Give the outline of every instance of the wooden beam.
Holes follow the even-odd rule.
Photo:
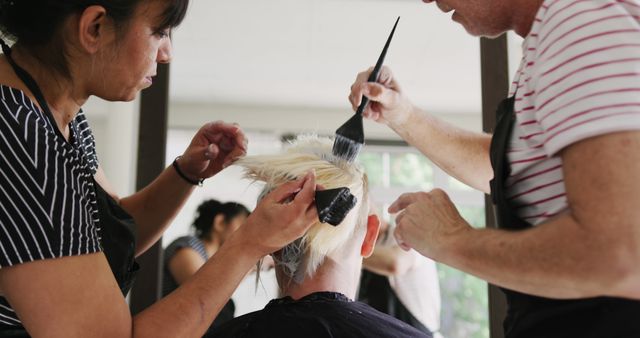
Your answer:
[[[169,65],[158,65],[158,71],[152,87],[143,91],[141,96],[138,145],[136,190],[142,189],[154,180],[165,168],[166,144],[168,115]],[[137,259],[141,267],[131,293],[130,307],[133,314],[139,313],[159,299],[161,295],[163,264],[162,238]]]
[[[501,101],[507,97],[509,88],[509,82],[507,36],[505,34],[496,39],[480,38],[481,50],[481,60],[483,129],[485,132],[492,133],[496,123],[496,109]],[[494,285],[489,285],[489,302],[490,338],[504,338],[504,333],[502,324],[506,314],[506,300],[503,293]],[[493,205],[490,196],[485,195],[485,205],[486,227],[496,227]]]

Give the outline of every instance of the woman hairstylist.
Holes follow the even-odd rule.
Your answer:
[[[156,242],[198,182],[215,174],[246,153],[246,138],[237,126],[219,122],[206,124],[196,134],[185,152],[150,185],[129,197],[119,198],[112,192],[96,158],[93,137],[80,107],[91,94],[113,102],[134,100],[139,91],[150,86],[158,63],[169,63],[171,58],[170,30],[182,22],[189,0],[14,0],[0,2],[0,29],[4,37],[17,41],[11,49],[3,43],[4,54],[0,61],[0,244],[0,336],[67,337],[198,337],[203,334],[246,273],[260,258],[299,237],[317,217],[313,202],[315,180],[314,173],[278,188],[264,200],[246,222],[193,277],[170,295],[132,318],[124,298],[137,268],[133,259]],[[285,204],[293,194],[295,200]]]

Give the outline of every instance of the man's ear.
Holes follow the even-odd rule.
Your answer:
[[[106,9],[103,7],[98,5],[94,5],[86,8],[80,15],[78,23],[78,37],[80,45],[84,51],[93,54],[97,52],[101,43],[105,40],[105,35],[107,31],[107,27],[110,22],[106,14]]]
[[[380,221],[377,215],[372,214],[367,217],[367,230],[361,249],[361,255],[366,258],[370,256],[373,252],[378,235],[380,227]]]

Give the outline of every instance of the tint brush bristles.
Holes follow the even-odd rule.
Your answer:
[[[343,125],[337,130],[332,150],[332,154],[350,163],[355,161],[364,143],[363,119],[361,114],[355,114]]]
[[[362,114],[369,102],[368,98],[363,97],[361,102],[354,116],[352,117],[336,131],[336,135],[332,150],[334,155],[350,163],[355,161],[364,143],[363,119]],[[400,18],[398,17],[388,38],[381,54],[375,66],[368,79],[368,82],[376,82],[381,68],[391,41]]]
[[[327,223],[336,226],[342,223],[348,213],[357,204],[357,198],[351,193],[349,188],[344,187],[340,188],[325,190],[318,190],[315,194],[315,202],[319,218],[322,223]]]

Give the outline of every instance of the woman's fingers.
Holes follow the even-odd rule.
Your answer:
[[[296,195],[294,199],[294,203],[301,203],[302,205],[306,205],[314,200],[315,196],[315,190],[316,186],[315,181],[316,177],[315,176],[315,171],[309,171],[305,178],[306,178],[300,192]]]
[[[300,192],[311,175],[314,175],[314,173],[310,172],[303,177],[299,179],[283,184],[267,195],[265,198],[275,203],[281,204],[289,200],[296,194]],[[315,175],[314,180],[315,182]]]

